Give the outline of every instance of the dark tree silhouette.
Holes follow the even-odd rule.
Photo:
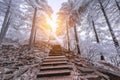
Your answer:
[[[35,33],[36,27],[35,26],[36,20],[37,10],[37,6],[34,10],[34,13],[32,26],[30,37],[29,43],[29,47],[32,48],[34,43]]]
[[[10,13],[11,1],[13,0],[9,0],[9,2],[7,10],[5,14],[4,20],[2,26],[2,28],[0,34],[0,45],[2,42],[3,38],[4,38],[9,27],[11,15]]]
[[[68,45],[67,43],[68,46],[68,51],[70,51],[70,44],[69,33],[69,26],[67,20],[66,23],[66,28],[67,34],[66,33],[67,37]]]
[[[119,11],[120,11],[120,7],[118,2],[119,1],[115,0],[115,2],[117,6]]]
[[[96,41],[99,45],[100,41],[96,30],[95,24],[92,18],[92,23],[94,32],[95,34]],[[102,53],[100,53],[100,58],[101,60],[105,60],[105,59]]]
[[[73,27],[74,27],[75,36],[76,44],[78,52],[78,54],[81,54],[79,44],[78,34],[77,33],[76,26],[75,23]]]
[[[116,48],[116,49],[119,54],[118,50],[119,44],[117,39],[114,33],[110,23],[106,13],[101,1],[99,0],[98,1],[100,5],[100,7],[102,11],[105,18],[107,24],[112,37],[112,39]]]

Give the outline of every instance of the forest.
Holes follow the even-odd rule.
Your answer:
[[[51,0],[0,0],[0,80],[38,80],[35,76],[37,72],[37,68],[42,64],[42,60],[46,58],[51,52],[56,54],[63,53],[62,55],[66,56],[72,64],[72,60],[74,56],[78,58],[85,59],[84,64],[87,60],[88,61],[87,63],[93,64],[101,67],[102,65],[105,69],[109,69],[110,71],[114,71],[114,73],[110,72],[107,72],[111,74],[107,75],[106,73],[105,70],[100,71],[104,78],[100,79],[96,78],[94,80],[120,80],[120,25],[120,0],[66,0],[66,2],[63,1],[59,10],[55,13],[53,9],[49,4],[49,1],[53,1]],[[84,78],[86,79],[79,78],[75,79],[71,79],[72,80],[93,80],[93,78],[92,79]],[[116,75],[116,73],[119,78],[114,78]],[[55,80],[53,79],[42,79],[45,80]],[[57,52],[57,48],[61,49],[60,51],[58,50]],[[9,73],[13,75],[8,76]],[[60,80],[65,80],[63,79],[57,79]],[[14,67],[15,69],[10,69]],[[64,79],[66,80],[70,80],[70,79]],[[72,55],[73,57],[69,57]],[[109,75],[112,74],[114,75]]]

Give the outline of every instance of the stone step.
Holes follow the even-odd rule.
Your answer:
[[[63,58],[67,58],[64,56],[49,56],[45,58],[48,59],[54,59]]]
[[[95,71],[93,69],[81,67],[78,67],[78,70],[83,73],[93,73]]]
[[[81,80],[102,80],[102,78],[98,75],[94,74],[91,74],[83,76]]]
[[[43,77],[37,80],[75,80],[74,77],[67,75],[69,76],[59,76],[55,77],[57,76],[53,77]]]
[[[70,75],[70,70],[57,70],[51,71],[53,70],[49,71],[41,71],[38,75],[37,73],[37,78],[44,77],[48,77],[57,76],[61,76]]]
[[[82,67],[86,67],[86,65],[84,63],[80,62],[75,62],[76,65]]]
[[[69,65],[57,65],[55,66],[41,66],[40,71],[51,70],[56,70],[67,69],[71,69],[71,66]]]
[[[55,49],[57,50],[51,50],[49,54],[55,53],[58,54],[56,53],[61,53],[63,52],[59,49]]]
[[[47,62],[60,61],[68,61],[68,59],[66,58],[57,58],[59,59],[55,58],[56,59],[53,58],[51,59],[44,59],[43,62]]]
[[[61,53],[50,53],[49,56],[61,56],[63,54]]]
[[[44,62],[43,61],[42,66],[53,65],[58,65],[67,64],[69,62],[65,61],[56,61],[58,62],[55,61],[53,62]]]

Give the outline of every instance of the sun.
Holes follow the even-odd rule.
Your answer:
[[[56,25],[57,15],[55,14],[56,13],[52,14],[51,19],[49,18],[47,18],[47,25],[48,23],[51,27],[53,32],[56,32],[57,24]]]

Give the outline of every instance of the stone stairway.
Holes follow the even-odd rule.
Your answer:
[[[68,59],[64,56],[49,56],[44,59],[42,64],[40,68],[40,72],[41,73],[37,74],[37,78],[46,77],[62,76],[70,75],[71,71],[70,70],[71,68],[69,64],[68,63]]]
[[[75,55],[71,52],[65,51],[62,49],[61,49],[59,45],[55,45],[50,52],[48,57],[45,58],[42,63],[40,68],[40,72],[37,75],[37,80],[120,80],[119,70],[119,68],[117,72],[109,70],[103,67],[111,66],[110,65],[110,64],[103,62],[102,63],[108,66],[101,67],[100,65],[100,67],[88,62],[88,60],[87,59],[77,55]],[[110,68],[114,70],[112,65],[112,68]]]
[[[69,76],[71,73],[71,67],[68,60],[65,56],[62,55],[62,51],[60,45],[54,45],[51,50],[48,57],[45,58],[42,63],[40,68],[40,72],[37,74],[37,78],[53,77],[57,77],[58,76],[60,77],[63,76],[61,77],[65,76]]]
[[[62,49],[60,45],[54,45],[51,50],[49,54],[49,56],[59,56],[64,55],[62,53]]]

